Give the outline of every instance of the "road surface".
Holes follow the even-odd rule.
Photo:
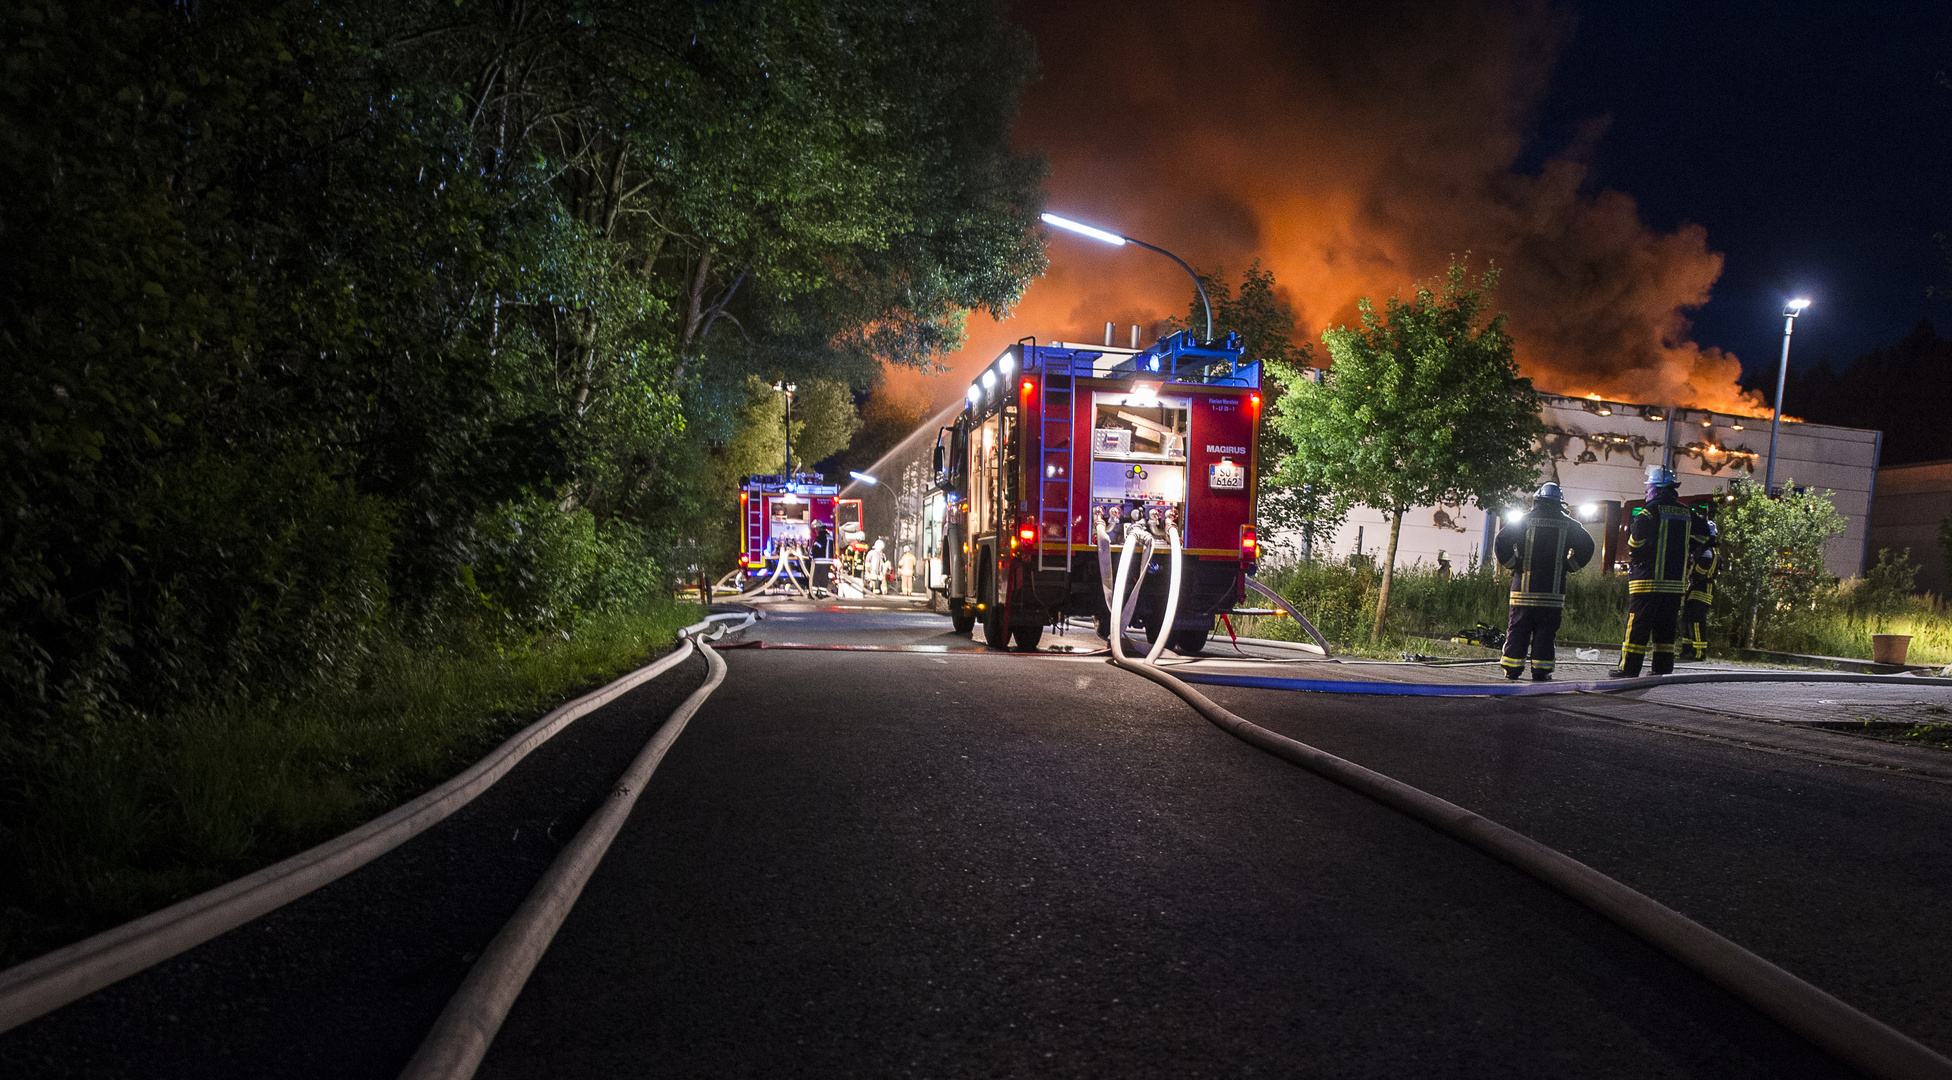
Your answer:
[[[1089,633],[1044,639],[1065,654],[988,653],[912,604],[868,602],[768,605],[757,637],[776,647],[726,650],[731,674],[679,739],[516,1005],[480,1072],[483,1077],[1494,1076],[1850,1076],[1803,1041],[1610,923],[1476,851],[1232,739],[1158,686],[1104,664]],[[1580,695],[1521,699],[1376,697],[1203,687],[1239,715],[1421,787],[1587,861],[1944,1052],[1952,1049],[1952,928],[1938,913],[1952,883],[1952,756],[1639,700]],[[362,900],[307,914],[329,889],[229,937],[277,937],[292,956],[329,948],[339,968],[369,973],[357,996],[311,977],[282,999],[242,968],[234,976],[271,1020],[237,1038],[224,938],[178,959],[205,977],[148,973],[0,1038],[0,1071],[37,1062],[46,1075],[394,1075],[494,924],[539,868],[477,845],[466,859],[415,850],[445,825],[370,868]],[[616,761],[572,739],[551,774],[566,793]],[[619,748],[698,681],[694,671],[610,726]],[[408,990],[371,976],[433,935],[441,961],[403,959]],[[446,925],[441,913],[477,874],[492,895]],[[589,809],[588,794],[565,800],[558,839]]]

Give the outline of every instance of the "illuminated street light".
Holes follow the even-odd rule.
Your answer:
[[[1767,464],[1765,472],[1765,494],[1774,493],[1773,476],[1786,382],[1787,360],[1789,353],[1791,337],[1796,317],[1810,305],[1811,301],[1807,299],[1794,299],[1787,304],[1784,312],[1785,322],[1778,380],[1775,397]]]
[[[855,480],[866,484],[872,486],[878,485],[878,479],[871,475],[862,472],[850,470],[849,475]]]
[[[1122,246],[1129,243],[1166,256],[1174,261],[1192,277],[1205,311],[1206,327],[1205,341],[1213,340],[1213,331],[1211,307],[1203,283],[1191,267],[1176,255],[1165,249],[1134,238],[1095,228],[1054,214],[1044,213],[1040,217],[1045,223],[1116,246]]]

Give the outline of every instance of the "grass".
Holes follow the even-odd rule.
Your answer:
[[[1872,634],[1910,634],[1907,663],[1941,665],[1952,663],[1952,612],[1939,598],[1930,595],[1906,597],[1882,614],[1853,609],[1850,595],[1854,582],[1847,581],[1819,597],[1811,609],[1795,612],[1780,612],[1767,625],[1761,647],[1799,653],[1867,659],[1871,656]]]
[[[0,838],[0,967],[8,966],[250,872],[362,823],[461,771],[493,746],[558,704],[638,666],[702,613],[696,605],[670,603],[635,613],[592,616],[577,633],[521,651],[426,652],[398,642],[380,643],[357,687],[286,702],[236,701],[175,715],[101,727],[81,741],[43,750],[26,765],[22,797],[8,800]]]
[[[1421,564],[1396,571],[1387,623],[1380,639],[1371,635],[1381,576],[1368,566],[1309,562],[1266,569],[1259,578],[1286,598],[1340,650],[1351,655],[1394,658],[1404,650],[1443,656],[1447,639],[1482,622],[1502,630],[1507,625],[1509,577],[1482,565],[1446,577]],[[1904,596],[1873,605],[1865,599],[1861,579],[1848,579],[1823,590],[1806,610],[1782,611],[1763,621],[1756,647],[1773,651],[1870,659],[1873,633],[1912,634],[1908,658],[1912,664],[1952,664],[1952,609],[1934,596]],[[1567,579],[1567,604],[1558,640],[1615,645],[1625,634],[1626,576],[1604,575],[1591,566]],[[1278,616],[1236,620],[1240,633],[1282,640],[1303,640],[1305,636],[1293,620]],[[1733,647],[1741,620],[1723,602],[1710,617],[1711,653]]]
[[[1372,635],[1381,575],[1368,567],[1337,563],[1305,562],[1267,569],[1258,578],[1290,601],[1341,653],[1394,659],[1406,651],[1438,656],[1493,656],[1496,652],[1450,642],[1449,638],[1482,622],[1502,630],[1507,623],[1509,582],[1506,576],[1484,566],[1445,576],[1421,565],[1398,569],[1393,579],[1390,609],[1382,637]],[[1568,578],[1567,607],[1559,638],[1564,641],[1615,642],[1624,637],[1625,579],[1588,570]],[[1256,617],[1240,632],[1280,640],[1304,640],[1299,624],[1286,617]]]

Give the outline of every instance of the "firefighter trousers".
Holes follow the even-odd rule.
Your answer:
[[[1671,674],[1675,663],[1678,620],[1683,597],[1677,594],[1630,593],[1628,602],[1627,633],[1622,650],[1621,672],[1629,676],[1638,675],[1644,659],[1651,654],[1653,675]]]
[[[1683,659],[1699,662],[1705,660],[1707,647],[1705,631],[1710,609],[1710,603],[1696,600],[1688,600],[1683,604],[1681,621],[1680,654]]]
[[[1517,605],[1510,606],[1508,630],[1500,664],[1508,678],[1517,679],[1530,655],[1534,680],[1548,680],[1555,666],[1555,638],[1563,617],[1563,608]]]

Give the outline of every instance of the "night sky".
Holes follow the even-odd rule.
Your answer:
[[[1952,303],[1925,294],[1928,285],[1952,286],[1935,233],[1952,233],[1952,90],[1938,82],[1939,73],[1952,74],[1952,3],[1611,3],[1576,3],[1576,27],[1563,49],[1521,167],[1529,168],[1578,136],[1595,117],[1611,118],[1592,155],[1595,182],[1633,194],[1647,223],[1660,230],[1698,221],[1727,260],[1710,302],[1693,314],[1695,340],[1736,352],[1748,366],[1773,367],[1780,344],[1780,310],[1785,296],[1808,295],[1816,304],[1798,324],[1791,361],[1844,360],[1901,338],[1923,316],[1952,333]]]
[[[1012,14],[1035,38],[1043,72],[1025,100],[1017,142],[1050,156],[1049,209],[1164,245],[1201,267],[1237,272],[1254,258],[1276,273],[1311,340],[1325,327],[1355,321],[1357,297],[1384,298],[1440,273],[1453,252],[1501,267],[1498,307],[1510,313],[1521,366],[1544,390],[1724,408],[1760,406],[1735,387],[1742,367],[1774,368],[1784,299],[1807,294],[1816,303],[1798,324],[1794,361],[1843,360],[1902,337],[1922,315],[1952,329],[1952,306],[1925,291],[1952,278],[1933,233],[1952,230],[1952,93],[1937,78],[1952,67],[1952,4],[1816,5],[1558,2],[1535,0],[1379,0],[1362,3],[1192,3],[1182,0],[1018,4]],[[976,318],[955,374],[923,383],[939,402],[958,397],[970,371],[1020,336],[1098,340],[1105,320],[1147,325],[1184,310],[1187,278],[1164,258],[1059,234],[1050,241],[1051,268],[1005,325]]]

